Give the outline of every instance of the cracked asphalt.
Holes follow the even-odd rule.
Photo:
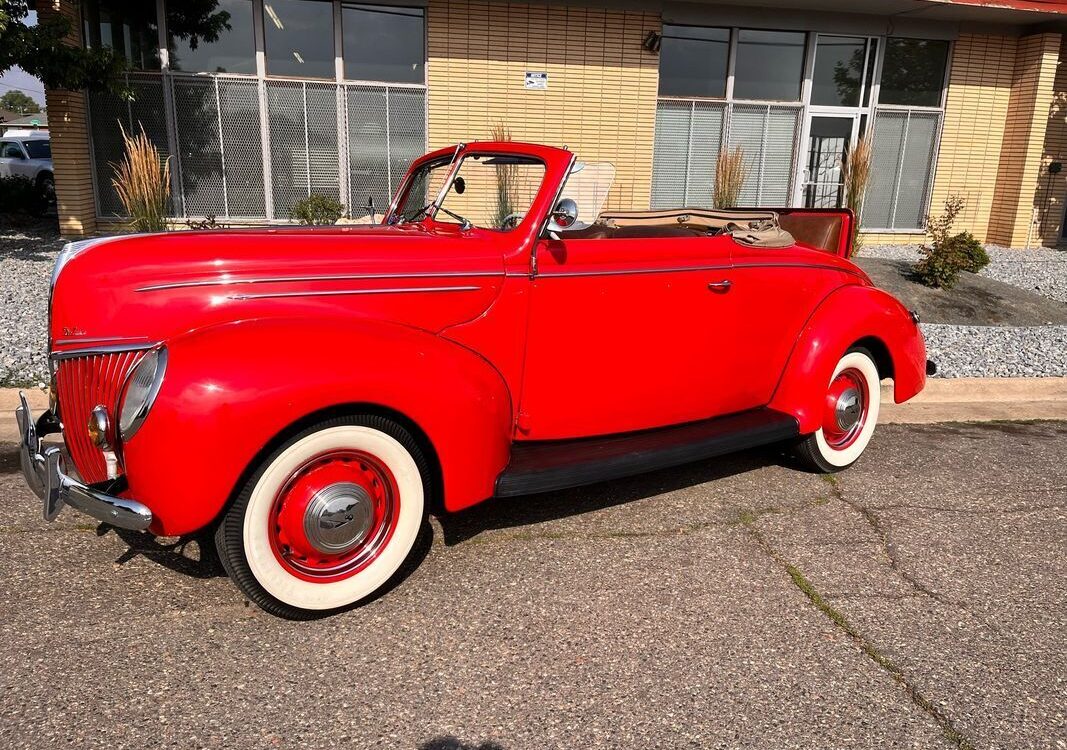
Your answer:
[[[194,541],[180,546],[103,528],[68,510],[48,526],[17,472],[12,445],[0,446],[0,716],[0,747],[210,748],[257,747],[464,749],[790,747],[937,748],[1066,748],[1067,735],[1067,423],[882,426],[860,464],[832,479],[797,471],[768,450],[573,491],[490,504],[434,522],[422,563],[385,596],[346,614],[308,624],[276,620],[247,605]]]

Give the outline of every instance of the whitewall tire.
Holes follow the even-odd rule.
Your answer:
[[[267,457],[256,470],[224,516],[215,535],[219,555],[232,580],[249,599],[271,613],[290,618],[315,617],[354,605],[378,593],[397,573],[411,553],[425,525],[430,483],[426,458],[410,433],[395,421],[380,416],[369,415],[330,419],[298,433]]]
[[[837,364],[820,405],[820,428],[797,445],[796,453],[803,463],[817,472],[834,472],[846,468],[855,462],[867,447],[877,425],[880,403],[880,379],[876,364],[867,349],[856,348],[846,353]]]

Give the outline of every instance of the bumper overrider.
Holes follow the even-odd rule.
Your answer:
[[[62,428],[55,416],[48,410],[36,421],[24,395],[20,392],[20,406],[15,410],[19,428],[21,468],[28,485],[43,501],[43,514],[46,521],[53,521],[64,505],[69,505],[90,516],[117,527],[142,531],[148,529],[153,519],[151,511],[144,504],[112,494],[125,490],[125,480],[121,478],[96,484],[87,485],[72,478],[63,472],[63,454],[59,447],[42,448],[41,438],[48,434],[59,432]]]

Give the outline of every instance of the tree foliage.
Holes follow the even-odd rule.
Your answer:
[[[36,25],[27,25],[28,14],[36,5],[35,0],[0,0],[0,75],[16,65],[40,80],[50,89],[102,91],[111,90],[125,95],[124,73],[130,68],[120,52],[105,44],[92,48],[83,48],[66,43],[66,38],[72,29],[71,20],[53,13],[39,19]],[[187,40],[193,50],[202,42],[211,43],[217,41],[222,31],[230,29],[230,13],[218,10],[218,0],[184,0],[170,5],[168,23],[172,36]],[[127,11],[134,16],[153,13],[154,2],[128,3]]]
[[[0,108],[21,114],[33,114],[41,111],[38,103],[24,92],[17,90],[12,90],[0,95]]]
[[[113,87],[120,78],[125,68],[124,61],[109,49],[84,49],[70,45],[64,41],[71,29],[71,20],[60,16],[47,16],[31,27],[26,22],[31,6],[26,0],[0,0],[0,74],[15,66],[20,67],[31,75],[42,80],[47,88],[77,90],[81,89],[98,90]]]

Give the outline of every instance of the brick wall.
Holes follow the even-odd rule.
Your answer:
[[[90,160],[86,95],[81,92],[46,90],[46,98],[55,174],[55,183],[61,234],[70,237],[79,237],[96,231],[95,208]],[[42,19],[52,15],[62,15],[71,20],[71,34],[66,42],[81,46],[80,18],[78,8],[71,0],[50,0],[38,3],[38,13]]]
[[[1041,172],[1049,111],[1053,102],[1054,81],[1057,73],[1061,36],[1057,33],[1043,33],[1020,38],[1017,50],[1013,81],[1010,95],[987,237],[988,242],[1012,246],[1038,243],[1037,230],[1031,224],[1035,200],[1041,186]]]
[[[1067,200],[1067,39],[1064,39],[1060,46],[1059,62],[1053,85],[1053,97],[1048,116],[1043,157],[1035,205],[1039,208],[1039,222],[1037,233],[1044,245],[1050,246],[1063,243],[1063,222]],[[1064,165],[1064,170],[1057,175],[1048,175],[1047,165],[1052,162],[1059,162]]]
[[[930,210],[933,215],[940,213],[947,197],[959,194],[965,201],[964,209],[957,221],[956,231],[969,231],[984,242],[988,231],[1013,80],[1018,39],[1010,37],[964,34],[954,43],[945,113]]]
[[[465,0],[431,0],[427,11],[428,39],[428,139],[431,149],[457,142],[489,138],[492,127],[500,122],[510,129],[512,138],[568,147],[584,162],[611,161],[617,169],[608,207],[649,207],[658,75],[658,56],[646,52],[641,45],[647,32],[660,29],[659,13],[626,12],[592,8],[469,2]],[[525,90],[525,71],[548,72],[548,90]]]

